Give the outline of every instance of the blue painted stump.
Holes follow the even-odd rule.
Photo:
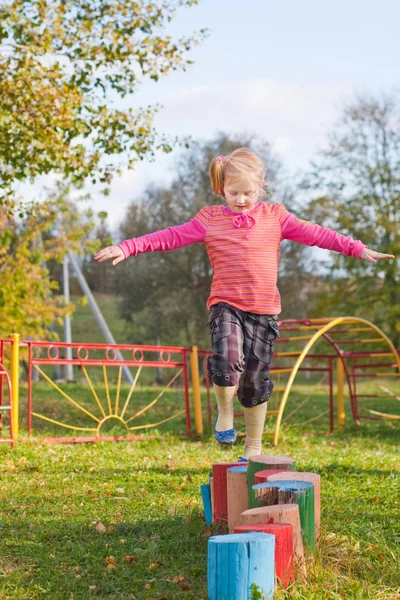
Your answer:
[[[272,600],[274,588],[275,535],[254,532],[250,533],[220,535],[209,538],[208,545],[208,594],[210,600],[250,600],[252,596],[252,586],[256,585],[268,600]]]
[[[212,510],[211,495],[210,484],[204,484],[200,486],[201,488],[201,493],[203,504],[205,519],[207,526],[210,526],[212,522]]]

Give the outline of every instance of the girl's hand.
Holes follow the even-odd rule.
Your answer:
[[[381,259],[395,258],[395,256],[393,255],[385,254],[377,252],[367,248],[364,248],[360,258],[367,261],[367,262],[374,263]]]
[[[109,246],[99,251],[95,254],[94,259],[98,261],[98,262],[102,262],[106,260],[113,259],[112,265],[115,265],[125,259],[125,256],[122,250],[117,244],[113,246]]]

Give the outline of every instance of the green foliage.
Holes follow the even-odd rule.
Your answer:
[[[3,209],[0,224],[0,268],[2,284],[0,290],[0,337],[7,337],[14,332],[20,333],[22,338],[45,339],[56,337],[52,329],[54,322],[61,323],[63,315],[74,310],[72,305],[67,306],[63,297],[54,293],[59,289],[57,283],[50,275],[49,266],[53,262],[61,264],[64,254],[69,249],[80,254],[83,242],[94,225],[90,220],[82,221],[82,217],[72,206],[68,199],[69,189],[59,185],[56,190],[50,194],[46,202],[36,205],[20,222]]]
[[[304,186],[312,198],[308,211],[310,219],[333,228],[342,233],[361,240],[374,250],[396,255],[396,260],[382,261],[374,265],[338,254],[333,256],[330,272],[325,284],[321,286],[315,314],[333,315],[350,314],[364,317],[381,326],[398,346],[400,342],[400,273],[399,269],[400,239],[399,227],[400,219],[400,121],[399,98],[395,96],[381,99],[360,99],[345,109],[341,121],[331,135],[329,146],[316,160]]]
[[[172,143],[157,134],[153,126],[153,118],[159,107],[133,108],[116,108],[115,101],[135,93],[144,78],[155,80],[173,70],[186,68],[190,63],[186,56],[187,52],[204,37],[205,31],[175,41],[168,34],[167,27],[179,7],[196,5],[197,0],[117,0],[113,2],[85,2],[54,0],[0,0],[0,198],[7,201],[15,180],[31,179],[56,170],[77,185],[88,178],[108,184],[115,172],[119,172],[124,155],[124,166],[131,167],[135,160],[152,155],[155,149],[170,151]]]

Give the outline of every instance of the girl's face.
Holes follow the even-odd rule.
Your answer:
[[[224,196],[230,209],[235,212],[240,213],[244,213],[250,211],[256,204],[259,198],[261,190],[259,185],[249,178],[245,177],[237,179],[231,181],[227,181],[224,187]]]

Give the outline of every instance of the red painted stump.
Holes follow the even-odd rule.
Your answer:
[[[213,488],[213,495],[212,499],[213,503],[212,509],[213,513],[213,522],[217,523],[228,524],[227,484],[227,472],[228,468],[238,466],[243,466],[243,463],[231,462],[233,463],[217,463],[212,466]]]
[[[252,524],[235,526],[234,533],[258,532],[269,533],[275,535],[275,575],[283,587],[287,587],[295,578],[294,571],[293,548],[293,529],[291,524],[281,523],[268,523],[264,524]]]
[[[294,475],[292,474],[296,471],[291,470],[273,469],[266,469],[258,472],[254,474],[254,484],[257,484],[267,482],[269,477],[273,475],[287,473]]]

